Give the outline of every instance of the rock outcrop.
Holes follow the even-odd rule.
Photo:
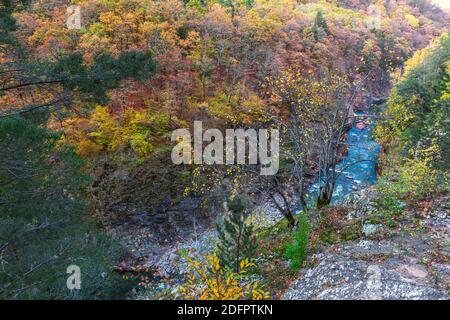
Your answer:
[[[331,246],[313,256],[312,261],[316,263],[311,269],[301,269],[299,278],[294,282],[284,294],[283,299],[415,299],[419,300],[438,299],[449,299],[450,269],[448,258],[450,254],[449,239],[450,222],[449,215],[449,196],[439,198],[436,207],[422,219],[419,226],[403,225],[397,234],[381,240],[367,238]],[[381,226],[376,232],[382,232]]]

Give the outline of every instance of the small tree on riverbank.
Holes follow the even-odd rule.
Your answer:
[[[241,261],[253,258],[256,252],[257,246],[256,238],[253,233],[253,226],[247,222],[248,216],[247,208],[248,206],[248,202],[246,198],[242,196],[237,196],[231,200],[228,205],[231,212],[231,215],[225,219],[221,224],[217,223],[217,229],[219,236],[219,242],[217,246],[218,250],[218,256],[223,266],[232,270],[236,273],[241,272]]]
[[[296,202],[306,210],[307,206],[306,202],[307,192],[306,182],[307,176],[313,174],[320,185],[316,206],[328,205],[331,201],[337,177],[336,166],[338,162],[352,113],[352,103],[354,99],[361,90],[370,72],[357,84],[351,86],[345,77],[325,71],[318,75],[303,74],[290,69],[279,78],[269,82],[274,94],[275,104],[280,109],[279,125],[283,128],[282,147],[281,153],[286,163],[288,179],[293,185]]]

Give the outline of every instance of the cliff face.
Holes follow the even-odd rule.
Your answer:
[[[449,192],[422,203],[417,208],[405,208],[405,218],[394,229],[382,223],[373,224],[365,223],[362,228],[362,238],[357,240],[327,247],[314,255],[311,259],[316,264],[311,268],[301,270],[296,281],[292,283],[284,295],[283,299],[439,299],[449,299],[448,293],[450,280],[450,267],[448,260],[450,253],[448,242],[450,234],[450,208],[449,203],[450,195]],[[371,210],[363,212],[354,212],[347,219],[359,219],[363,221],[371,215]],[[366,201],[370,209],[371,196],[370,192],[364,192],[360,200]]]

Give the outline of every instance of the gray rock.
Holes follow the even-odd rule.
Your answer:
[[[438,256],[449,256],[449,247],[448,242],[449,236],[448,219],[438,228],[430,220],[425,221],[430,228],[419,234],[401,233],[394,237],[380,241],[370,240],[360,240],[336,245],[331,247],[326,251],[315,255],[313,260],[320,262],[311,269],[304,269],[300,271],[299,279],[294,282],[284,294],[283,299],[372,299],[436,300],[434,299],[448,300],[450,267],[448,262],[434,262],[437,248],[439,248]],[[372,231],[374,225],[365,228]],[[422,261],[432,261],[426,265]],[[443,258],[442,261],[449,261]]]
[[[368,224],[364,224],[362,228],[362,231],[365,236],[368,236],[377,232],[377,231],[380,227],[380,225],[378,224],[374,224],[366,223]]]
[[[402,264],[398,267],[398,263],[384,264],[377,261],[370,261],[359,259],[350,259],[339,255],[325,254],[322,261],[312,269],[301,271],[302,277],[292,284],[282,298],[286,299],[303,300],[315,299],[338,300],[363,300],[394,299],[418,299],[422,300],[433,299],[448,299],[447,292],[436,287],[426,271],[422,266],[415,264]]]

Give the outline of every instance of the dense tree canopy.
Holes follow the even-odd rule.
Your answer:
[[[115,226],[124,220],[145,216],[148,229],[168,239],[186,224],[172,209],[187,199],[198,204],[188,211],[196,229],[197,215],[210,219],[213,209],[221,210],[228,194],[245,189],[252,196],[265,190],[293,227],[298,224],[293,214],[298,204],[306,208],[307,185],[315,178],[325,182],[319,201],[326,206],[330,203],[335,181],[335,173],[351,112],[391,96],[375,134],[386,150],[404,142],[403,154],[412,161],[418,152],[434,151],[433,167],[449,169],[444,155],[448,154],[449,56],[448,14],[426,0],[347,0],[341,1],[267,0],[0,0],[0,298],[116,298],[126,286],[112,270],[124,255],[123,248],[100,228]],[[254,175],[254,168],[192,165],[176,166],[170,161],[171,131],[191,127],[196,119],[203,121],[204,128],[226,129],[272,127],[280,128],[282,149],[279,174],[267,178]],[[221,255],[233,255],[228,262],[238,274],[253,265],[247,261],[241,266],[242,248],[253,254],[257,245],[241,209],[226,224],[222,234]],[[78,293],[65,288],[66,266],[77,264],[84,270],[84,290]],[[79,6],[81,16],[81,28],[68,28],[67,23],[69,5]],[[306,245],[309,232],[300,232],[292,250]],[[238,292],[241,277],[228,273],[226,278]],[[210,268],[204,265],[204,279],[208,280]],[[267,295],[255,287],[256,295],[261,298]],[[217,255],[209,258],[220,267]],[[410,172],[405,169],[402,176],[407,179]],[[227,234],[238,233],[238,241]],[[235,296],[252,296],[250,291]],[[161,221],[167,222],[168,228],[160,227]],[[390,95],[393,81],[398,82]],[[430,164],[424,161],[419,170]],[[213,274],[224,274],[218,268]]]

